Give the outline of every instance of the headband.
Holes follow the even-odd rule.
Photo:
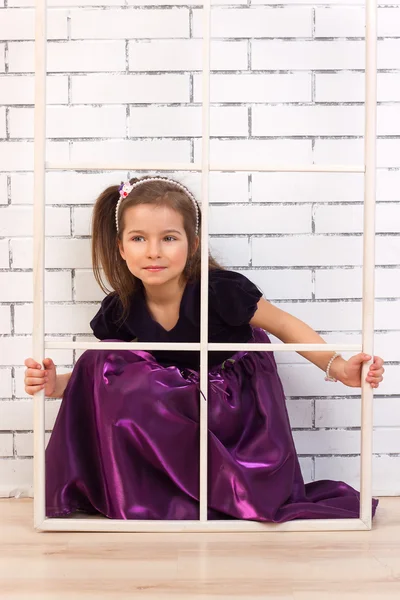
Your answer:
[[[161,181],[170,183],[182,190],[189,197],[193,204],[195,209],[196,215],[196,235],[198,235],[199,221],[199,211],[197,203],[194,197],[188,189],[180,183],[168,178],[155,177],[142,180],[131,185],[130,182],[122,183],[119,189],[120,197],[116,206],[115,215],[116,226],[117,232],[119,232],[118,223],[118,219],[119,209],[122,202],[130,193],[133,189],[144,183],[155,181]]]

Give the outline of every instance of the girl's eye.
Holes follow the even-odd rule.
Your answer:
[[[174,241],[177,239],[173,236],[165,236],[164,240],[169,241]],[[143,236],[134,236],[132,239],[132,241],[139,241],[144,239]]]

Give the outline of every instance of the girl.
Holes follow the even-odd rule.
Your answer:
[[[175,351],[88,350],[82,354],[71,373],[56,376],[56,367],[50,358],[44,360],[44,370],[30,358],[26,360],[25,390],[31,395],[44,387],[46,396],[63,399],[46,452],[46,513],[48,517],[64,516],[79,511],[123,519],[199,519],[199,352]],[[106,189],[95,203],[92,226],[92,254],[94,274],[103,291],[108,292],[101,270],[114,291],[107,295],[90,324],[96,338],[118,341],[200,342],[200,241],[201,217],[197,202],[186,187],[165,177],[145,177]],[[209,352],[209,484],[208,519],[246,519],[279,523],[294,519],[359,518],[359,493],[341,481],[320,481],[304,484],[292,436],[283,390],[272,352]],[[264,329],[285,342],[324,343],[321,337],[303,322],[266,302],[258,288],[243,275],[224,269],[209,256],[209,342],[270,342]],[[330,380],[339,380],[348,386],[360,387],[362,363],[371,357],[360,353],[347,361],[332,352],[301,352],[303,356],[323,370]],[[366,379],[377,388],[384,372],[382,359],[376,356]],[[373,514],[379,501],[373,499]]]

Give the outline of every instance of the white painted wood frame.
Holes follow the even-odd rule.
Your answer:
[[[44,391],[37,393],[34,399],[34,528],[39,531],[65,531],[156,532],[303,531],[370,530],[372,526],[372,413],[373,389],[364,381],[371,362],[364,364],[362,379],[361,476],[361,498],[359,519],[330,519],[296,520],[278,524],[241,520],[223,521],[207,519],[207,350],[241,350],[286,351],[323,350],[365,352],[373,357],[374,301],[376,159],[377,43],[377,0],[366,0],[366,67],[365,150],[364,165],[336,165],[318,166],[255,164],[210,164],[209,144],[210,140],[210,0],[205,0],[203,6],[203,53],[202,164],[140,163],[133,164],[91,163],[47,163],[45,154],[46,132],[46,34],[47,0],[36,0],[35,91],[34,190],[34,251],[33,358],[42,364],[45,349],[63,348],[110,349],[173,349],[200,350],[200,385],[205,398],[200,400],[200,517],[198,521],[116,520],[101,518],[45,518],[45,452]],[[45,176],[46,170],[79,170],[124,170],[138,169],[162,171],[184,170],[202,172],[202,266],[201,289],[201,344],[121,343],[88,343],[58,342],[44,343],[44,292]],[[331,344],[327,345],[309,344],[270,344],[267,348],[262,344],[208,344],[208,228],[209,172],[223,171],[327,172],[363,172],[365,177],[364,208],[362,345]]]

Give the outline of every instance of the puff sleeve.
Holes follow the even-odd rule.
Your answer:
[[[119,323],[116,322],[121,318],[122,312],[122,305],[117,294],[111,293],[102,300],[100,309],[90,322],[90,326],[95,337],[100,340],[109,339],[117,339],[123,341],[130,341],[135,338],[135,335],[130,331],[129,322]]]
[[[218,270],[209,271],[209,287],[210,293],[209,298],[210,308],[217,313],[220,319],[225,323],[232,326],[239,326],[248,324],[254,315],[259,300],[263,295],[256,285],[250,281],[247,277],[240,273],[227,270]]]

